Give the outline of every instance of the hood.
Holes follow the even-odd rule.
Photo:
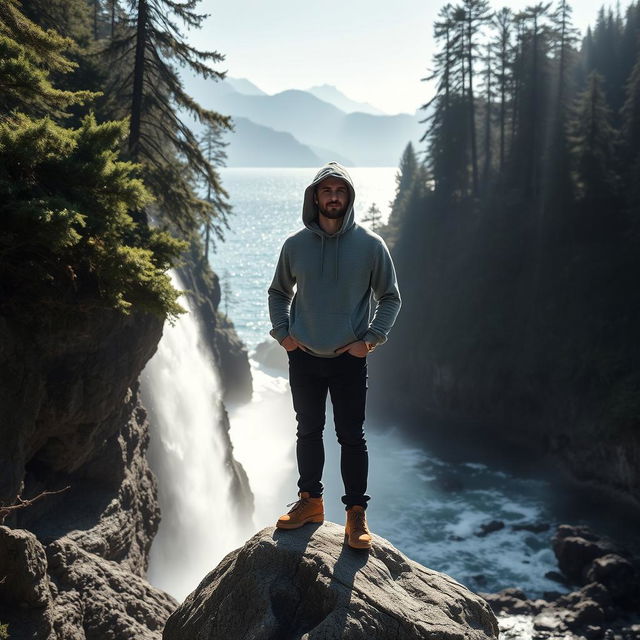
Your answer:
[[[354,207],[355,193],[352,181],[346,169],[338,163],[332,161],[323,166],[318,172],[309,186],[305,189],[302,215],[302,219],[305,226],[319,235],[323,235],[326,237],[334,237],[345,234],[354,224]],[[348,186],[350,197],[350,201],[340,229],[334,234],[328,234],[318,225],[318,213],[316,205],[314,203],[314,187],[328,177],[335,177],[344,180]]]
[[[335,279],[338,279],[339,269],[339,238],[355,226],[354,211],[355,192],[351,178],[345,168],[339,163],[332,161],[323,166],[317,173],[313,180],[305,190],[303,205],[302,218],[305,227],[311,230],[321,238],[320,257],[320,271],[322,275],[324,268],[325,239],[335,239]],[[348,187],[350,198],[349,204],[340,229],[334,234],[327,233],[318,225],[318,212],[314,200],[314,190],[316,185],[329,177],[335,177],[344,180]]]

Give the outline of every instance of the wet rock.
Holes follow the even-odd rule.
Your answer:
[[[586,599],[579,602],[566,617],[565,620],[568,627],[574,630],[578,630],[589,625],[599,625],[605,621],[605,615],[601,606],[593,600]]]
[[[603,637],[604,633],[603,628],[599,626],[593,625],[588,625],[582,629],[582,635],[586,637],[589,640],[598,640]]]
[[[587,571],[587,579],[605,586],[613,599],[620,601],[632,600],[637,595],[638,589],[638,582],[636,569],[630,561],[623,557],[617,554],[608,554],[594,560]]]
[[[603,607],[609,607],[612,603],[612,599],[609,591],[602,583],[593,582],[584,586],[579,590],[580,598],[593,600]]]
[[[535,617],[533,621],[534,630],[560,634],[565,628],[563,621],[556,615],[552,612],[542,612]]]
[[[616,551],[615,545],[607,539],[596,535],[587,527],[579,526],[559,525],[552,541],[552,546],[562,573],[575,583],[583,585],[586,580],[586,572],[592,561],[597,558]]]
[[[525,530],[534,533],[540,533],[548,531],[550,528],[550,523],[520,523],[511,525],[511,529],[514,531],[521,531]]]
[[[497,638],[498,628],[496,619],[487,603],[450,577],[422,566],[403,555],[385,540],[374,535],[374,549],[369,553],[355,551],[344,545],[344,527],[328,522],[321,525],[283,532],[269,527],[257,533],[241,548],[231,553],[210,573],[168,620],[163,636],[164,640],[198,640],[259,638],[263,640],[281,640],[285,638],[302,638],[332,640],[369,639],[465,638],[469,640],[485,640]]]
[[[489,534],[499,530],[503,529],[505,526],[504,522],[495,520],[481,525],[479,531],[475,532],[475,535],[479,537],[484,537]]]

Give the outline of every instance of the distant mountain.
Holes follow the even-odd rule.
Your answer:
[[[417,144],[425,127],[418,122],[424,115],[401,114],[393,116],[358,113],[348,113],[306,91],[288,90],[272,95],[263,94],[253,95],[238,92],[227,82],[217,83],[200,79],[185,78],[185,89],[203,106],[225,114],[232,115],[234,119],[243,118],[274,131],[289,133],[300,143],[321,158],[337,159],[342,158],[358,166],[397,166],[406,144],[411,141]],[[299,162],[297,155],[292,158],[292,162]]]
[[[239,117],[234,118],[235,131],[227,136],[228,145],[227,150],[227,167],[316,167],[327,162],[306,146],[297,141],[291,134],[277,131],[267,127],[259,125],[245,118]]]
[[[223,82],[229,84],[236,92],[248,95],[267,95],[264,91],[248,80],[243,78],[232,78],[227,76]]]
[[[336,161],[340,163],[345,166],[355,166],[354,162],[350,159],[344,156],[339,153],[313,145],[308,145],[311,150],[320,158],[323,165],[330,161]]]
[[[349,98],[341,92],[335,86],[325,84],[323,85],[311,87],[307,91],[318,98],[335,106],[346,113],[351,113],[356,112],[367,113],[373,115],[386,115],[383,111],[367,103],[362,103],[354,101]]]

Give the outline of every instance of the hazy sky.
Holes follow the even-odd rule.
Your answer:
[[[293,88],[302,89],[321,84],[332,84],[354,100],[369,102],[389,113],[412,112],[429,98],[431,89],[419,79],[427,75],[433,53],[432,26],[444,1],[424,0],[346,0],[333,5],[308,0],[203,0],[197,10],[211,15],[202,30],[189,32],[190,42],[201,49],[215,49],[226,56],[226,61],[217,68],[227,71],[231,77],[246,77],[269,94]],[[599,8],[616,4],[607,0],[573,0],[574,23],[581,31],[594,22]],[[507,5],[514,11],[535,4],[534,0],[511,0]],[[493,8],[500,8],[507,3],[492,1]],[[622,11],[632,0],[620,0]]]

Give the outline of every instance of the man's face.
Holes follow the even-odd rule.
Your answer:
[[[343,217],[346,213],[349,205],[350,196],[348,187],[345,181],[334,177],[328,177],[317,185],[316,192],[315,201],[321,214],[329,218],[335,219]]]

